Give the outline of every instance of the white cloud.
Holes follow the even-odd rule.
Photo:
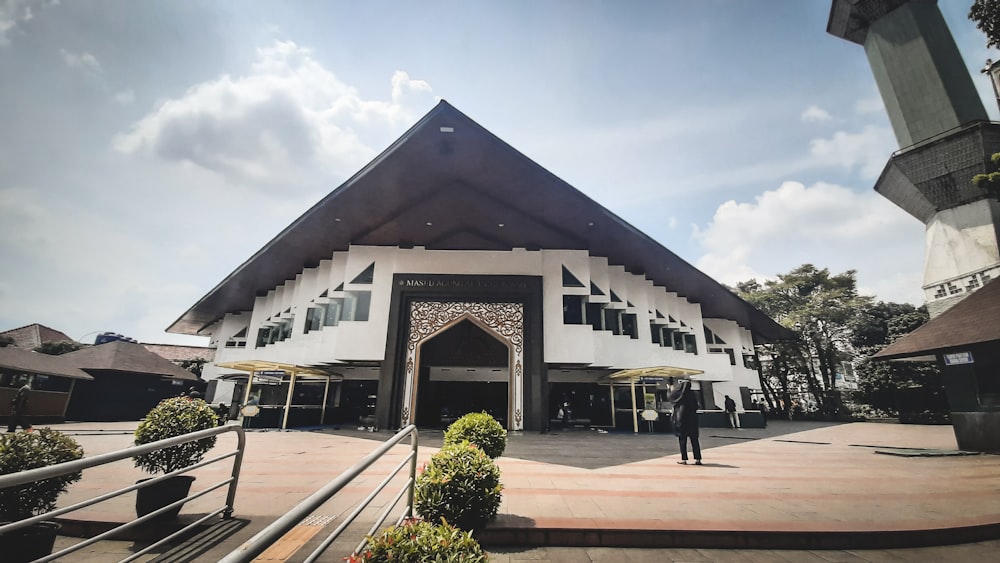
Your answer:
[[[126,90],[120,91],[113,95],[113,100],[117,103],[121,105],[129,105],[134,101],[135,97],[134,91],[130,89]]]
[[[85,74],[96,75],[101,73],[102,69],[98,60],[91,54],[86,52],[80,53],[73,53],[63,49],[59,49],[65,63],[71,68],[81,71]]]
[[[277,42],[271,47],[259,49],[251,72],[238,78],[227,75],[190,87],[182,96],[160,102],[155,109],[114,140],[116,149],[127,154],[152,154],[166,160],[187,163],[222,175],[233,182],[301,190],[311,183],[328,184],[332,176],[346,177],[373,157],[379,149],[432,104],[431,87],[424,81],[411,79],[404,71],[397,71],[391,78],[391,101],[367,100],[315,60],[310,50],[289,42]]]
[[[40,7],[47,3],[45,0],[0,0],[0,47],[9,44],[10,40],[6,35],[21,23],[29,21],[34,17],[33,7]]]
[[[703,229],[695,227],[693,235],[705,252],[695,265],[722,283],[732,284],[752,278],[765,279],[786,272],[804,263],[828,268],[835,273],[853,269],[858,271],[859,288],[873,293],[880,299],[901,302],[920,303],[922,298],[920,286],[923,254],[923,226],[874,192],[859,193],[837,185],[821,183],[808,187],[796,182],[784,182],[779,188],[759,194],[752,203],[728,201],[718,207],[710,223]]]
[[[843,131],[836,131],[831,138],[823,139],[813,139],[810,143],[810,153],[820,164],[838,166],[848,169],[858,168],[864,178],[876,178],[881,172],[888,158],[898,147],[895,137],[889,128],[868,125],[859,133],[850,133]]]
[[[804,110],[800,116],[800,120],[807,123],[822,123],[831,121],[833,119],[830,113],[826,110],[814,105],[810,105],[806,110]]]
[[[884,110],[884,104],[880,96],[873,96],[875,97],[858,100],[855,104],[855,112],[859,114],[870,114],[874,113],[881,114]]]

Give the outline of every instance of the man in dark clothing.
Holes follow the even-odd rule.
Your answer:
[[[739,416],[737,412],[735,401],[728,395],[725,395],[724,405],[731,427],[738,430],[740,427]]]
[[[702,459],[699,438],[698,412],[699,406],[697,397],[692,389],[690,380],[682,379],[671,392],[670,400],[673,405],[673,410],[671,420],[674,434],[678,437],[682,459],[677,464],[688,464],[687,443],[690,439],[695,465],[702,465]]]
[[[8,427],[8,432],[14,432],[19,425],[28,432],[32,432],[33,428],[30,423],[25,422],[24,415],[28,402],[28,395],[31,390],[30,381],[28,381],[18,390],[11,402],[11,410],[10,421]]]

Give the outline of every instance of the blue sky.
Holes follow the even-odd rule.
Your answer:
[[[883,300],[920,304],[924,227],[871,190],[896,144],[861,47],[826,34],[829,0],[603,2],[561,1],[448,2],[192,1],[0,0],[0,264],[0,331],[38,322],[89,343],[97,331],[115,331],[146,342],[205,343],[205,339],[165,334],[168,325],[288,224],[385,148],[442,98],[531,158],[723,283],[775,276],[808,261],[837,273],[855,268],[862,290]],[[971,1],[945,0],[939,4],[993,119],[998,115],[989,82],[978,72],[987,57],[998,58],[966,16]]]

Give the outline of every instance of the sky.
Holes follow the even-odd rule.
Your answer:
[[[856,269],[860,291],[883,301],[922,303],[923,225],[873,191],[874,182],[897,145],[861,46],[826,34],[830,0],[493,1],[93,0],[0,0],[0,331],[39,322],[89,344],[100,331],[116,332],[144,342],[207,345],[207,338],[165,333],[168,326],[279,232],[392,143],[441,99],[721,283],[771,279],[806,262],[837,273]],[[988,78],[978,73],[987,58],[1000,58],[966,16],[971,0],[941,0],[940,7],[992,118],[999,117]]]

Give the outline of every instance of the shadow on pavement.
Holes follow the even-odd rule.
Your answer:
[[[599,469],[679,454],[679,445],[676,437],[668,433],[598,432],[594,429],[572,428],[572,429],[544,432],[509,432],[507,447],[502,457],[588,469]],[[726,428],[701,428],[701,448],[706,452],[714,448],[752,440],[766,439],[841,424],[840,422],[771,420],[767,428],[730,429]],[[322,427],[311,431],[384,442],[393,434],[388,431],[373,432],[344,427]],[[419,446],[440,448],[443,442],[443,430],[421,429],[419,433]],[[709,463],[712,454],[706,453],[706,465],[727,466]]]

